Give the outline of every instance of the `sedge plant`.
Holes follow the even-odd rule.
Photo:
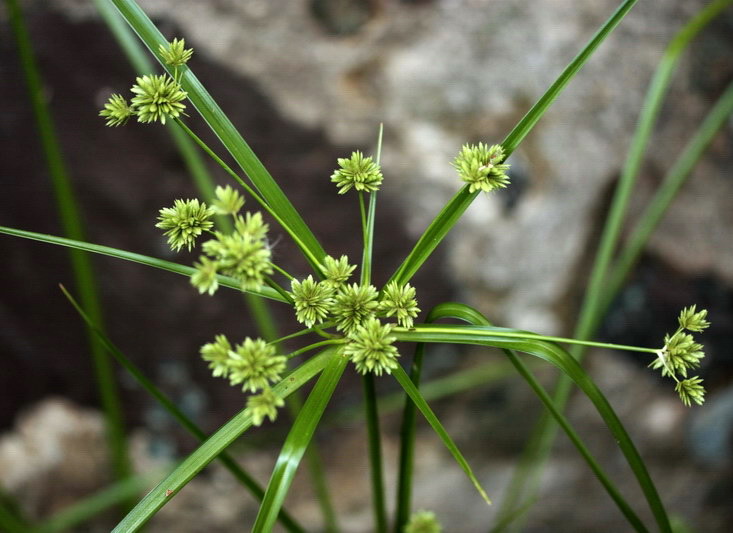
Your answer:
[[[457,192],[435,218],[387,282],[378,287],[372,278],[374,240],[380,237],[375,224],[378,192],[385,178],[380,165],[382,134],[372,155],[356,151],[337,160],[329,179],[344,198],[353,197],[353,212],[360,218],[362,257],[350,257],[339,250],[327,252],[279,186],[186,64],[193,54],[183,39],[166,40],[134,0],[111,0],[120,13],[162,65],[163,72],[138,75],[128,94],[113,93],[98,114],[110,128],[124,127],[130,120],[152,125],[174,123],[230,176],[234,184],[216,187],[211,198],[172,198],[170,205],[161,207],[156,224],[173,252],[197,250],[198,258],[190,267],[88,243],[3,227],[5,233],[134,261],[188,276],[193,290],[214,298],[220,289],[233,289],[288,307],[301,328],[278,339],[237,337],[223,330],[200,348],[201,360],[215,376],[242,390],[244,408],[205,440],[196,426],[189,428],[203,443],[139,502],[114,529],[119,532],[137,531],[211,461],[220,457],[239,478],[248,479],[224,453],[245,432],[276,420],[287,398],[311,380],[316,380],[291,424],[266,488],[243,482],[261,502],[254,523],[243,526],[257,532],[271,531],[278,520],[289,531],[303,530],[282,509],[294,477],[333,394],[348,367],[362,376],[371,475],[374,530],[399,532],[442,531],[439,518],[429,510],[411,507],[411,480],[416,414],[421,413],[476,489],[478,502],[490,503],[491,479],[483,486],[421,391],[419,371],[429,343],[464,344],[500,349],[570,439],[634,531],[650,530],[599,464],[551,396],[534,377],[530,368],[517,354],[522,352],[554,365],[586,395],[604,421],[637,480],[659,531],[671,532],[670,519],[642,459],[615,412],[598,387],[565,346],[601,347],[634,352],[647,359],[650,367],[671,379],[683,405],[703,404],[706,391],[697,373],[705,351],[694,336],[708,328],[707,312],[693,304],[680,311],[677,327],[654,347],[629,346],[550,336],[492,325],[488,318],[465,304],[445,303],[426,311],[420,307],[420,295],[410,281],[476,197],[512,186],[509,158],[557,96],[634,5],[636,0],[625,0],[504,140],[464,144],[453,160]],[[405,402],[395,516],[387,515],[375,380],[394,379],[404,391]],[[276,223],[301,252],[312,271],[297,276],[273,257],[269,224]],[[188,126],[187,117],[196,110],[214,131],[239,168],[232,168]],[[117,360],[163,404],[167,401],[125,357],[74,300],[78,310]],[[416,346],[409,374],[405,368],[407,342]],[[229,218],[228,224],[214,225],[216,216]],[[461,324],[441,322],[447,318],[460,320]]]

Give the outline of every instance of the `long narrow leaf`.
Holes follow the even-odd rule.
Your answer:
[[[304,404],[289,432],[276,463],[255,523],[252,529],[253,533],[270,533],[297,470],[299,464],[311,440],[319,421],[346,366],[348,359],[337,355],[335,348],[325,351],[329,359],[319,379]]]
[[[408,375],[400,365],[392,372],[395,378],[420,411],[465,473],[483,499],[490,505],[491,501],[476,477],[471,468],[454,442],[412,381]],[[421,340],[416,340],[416,342],[424,342]],[[400,336],[400,334],[395,333],[395,336]]]
[[[570,423],[555,405],[550,396],[513,350],[503,349],[505,354],[520,375],[529,385],[567,435],[603,486],[632,526],[639,532],[647,532],[646,528],[633,510],[623,497],[612,481],[592,455]],[[449,303],[436,306],[428,315],[427,321],[431,322],[445,318],[454,318],[476,325],[492,326],[489,320],[482,314],[476,310],[466,305]],[[530,506],[520,506],[519,509],[510,509],[505,518],[515,519],[524,514],[520,510],[524,511],[528,510]],[[493,529],[495,533],[508,525],[511,520],[502,521]]]
[[[124,369],[134,378],[143,389],[147,392],[185,429],[200,441],[205,441],[207,437],[203,430],[180,409],[150,380],[143,373],[107,336],[103,331],[99,329],[65,288],[61,285],[61,290],[81,317],[98,337],[107,349]],[[264,495],[264,490],[255,479],[241,468],[234,459],[224,452],[217,457],[237,480],[241,482],[260,502]],[[282,510],[280,517],[282,524],[292,533],[304,531],[286,511]]]
[[[17,0],[6,0],[11,24],[13,28],[33,110],[59,216],[64,233],[71,238],[84,241],[85,233],[79,208],[61,149],[53,119],[46,98],[40,71],[35,60],[31,39],[27,29]],[[109,358],[93,334],[87,333],[98,393],[105,417],[107,443],[110,449],[112,465],[115,477],[120,480],[130,475],[131,469],[126,440],[122,409],[117,387]],[[96,322],[101,325],[103,317],[93,266],[89,256],[72,248],[69,252],[75,282],[85,306],[94,317]]]
[[[218,430],[190,455],[168,476],[149,492],[115,528],[113,533],[127,533],[136,531],[142,526],[198,473],[248,429],[253,425],[249,409],[243,409]],[[279,383],[273,387],[273,392],[283,399],[299,388],[322,370],[332,358],[332,350],[326,350],[320,354],[311,358],[294,370]]]
[[[614,271],[612,279],[609,284],[608,274],[612,256],[617,247],[625,215],[639,168],[663,99],[682,53],[697,34],[717,15],[726,7],[731,4],[731,0],[715,0],[702,10],[680,30],[669,44],[649,86],[627,157],[609,212],[595,259],[589,282],[573,336],[578,339],[584,340],[592,338],[609,304],[615,296],[639,252],[647,241],[652,229],[656,224],[655,218],[660,217],[674,196],[667,193],[677,191],[677,185],[668,186],[672,181],[665,180],[663,196],[656,196],[653,202],[655,211],[646,210],[639,231],[635,232]],[[504,513],[521,504],[521,498],[536,499],[533,495],[538,490],[542,465],[548,456],[558,429],[550,416],[542,415],[522,456],[517,473],[510,483],[500,514]],[[567,402],[572,385],[568,378],[561,376],[553,394],[555,404],[562,410]],[[700,149],[693,152],[684,151],[685,165],[672,167],[677,170],[692,166],[702,153],[705,141],[693,144]],[[585,349],[579,345],[571,348],[572,355],[581,361]],[[701,141],[711,116],[712,112],[695,136]],[[681,172],[673,179],[677,182],[684,177]]]
[[[527,353],[545,360],[556,366],[576,383],[594,405],[614,437],[636,477],[654,515],[660,530],[666,533],[671,533],[668,517],[644,463],[630,438],[611,406],[592,380],[573,357],[569,353],[553,343],[531,339],[523,339],[491,335],[495,331],[506,332],[506,328],[497,328],[486,326],[467,326],[448,324],[450,325],[417,325],[409,331],[395,331],[394,335],[401,341],[483,345]]]
[[[605,39],[615,28],[638,0],[625,0],[604,24],[575,58],[570,63],[546,92],[505,138],[502,144],[508,157],[531,130],[570,81]],[[470,193],[467,184],[454,196],[427,228],[410,253],[390,279],[401,284],[408,282],[444,238],[472,202],[478,196],[479,192]]]
[[[0,226],[0,233],[42,242],[76,249],[108,256],[149,266],[189,277],[195,272],[194,268],[164,260],[115,248],[74,240],[56,236]],[[262,287],[257,290],[245,291],[251,294],[282,302],[286,300],[276,291],[269,287]],[[216,277],[220,285],[229,288],[241,290],[241,282],[229,277],[220,275]]]
[[[313,262],[322,260],[325,254],[320,244],[286,196],[231,122],[191,70],[184,66],[179,68],[180,82],[191,102],[271,207],[298,237],[305,249],[305,255],[317,272],[321,267]],[[166,45],[167,41],[137,3],[132,0],[111,0],[126,21],[138,35],[142,41],[159,61],[158,49],[160,45]]]

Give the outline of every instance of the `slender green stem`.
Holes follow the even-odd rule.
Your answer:
[[[320,341],[298,349],[290,353],[286,356],[289,360],[303,354],[321,347],[339,344],[345,342],[341,339],[330,339],[328,340]]]
[[[388,527],[385,500],[383,473],[383,467],[378,412],[374,377],[370,372],[362,376],[366,420],[367,424],[372,496],[372,502],[374,517],[374,531],[378,533],[386,533]]]
[[[609,288],[606,287],[611,259],[617,244],[637,173],[663,100],[680,56],[700,30],[727,6],[731,4],[731,0],[713,1],[697,14],[673,39],[667,48],[650,84],[619,183],[616,190],[601,239],[588,286],[573,337],[585,341],[593,336],[608,305],[619,289],[633,261],[629,261],[633,254],[623,257],[625,271],[617,269]],[[542,467],[548,457],[558,429],[549,413],[543,413],[521,457],[517,471],[510,484],[499,513],[500,517],[520,506],[523,499],[536,499]],[[572,387],[571,380],[561,375],[553,393],[553,402],[562,411],[567,403]],[[584,349],[580,344],[569,352],[579,360],[583,359]],[[648,238],[648,234],[642,242],[640,233],[631,242],[640,249]],[[515,531],[521,526],[517,522]]]
[[[274,270],[275,270],[288,279],[292,281],[292,280],[296,278],[293,276],[285,270],[274,263],[270,263],[270,264]]]
[[[207,435],[159,389],[155,385],[152,381],[147,378],[142,371],[113,344],[103,331],[97,328],[91,317],[84,311],[82,307],[62,285],[61,290],[82,318],[123,368],[134,378],[143,389],[147,392],[185,429],[201,442],[207,440]],[[260,502],[264,494],[263,488],[226,453],[221,453],[217,456],[224,465]],[[283,510],[281,517],[282,524],[291,532],[303,532],[302,528]]]
[[[365,208],[364,195],[360,190],[359,195],[360,210],[363,238],[363,250],[361,276],[361,281],[362,285],[367,285],[371,283],[372,263],[375,220],[377,195],[376,191],[369,193],[369,200],[368,213]],[[383,125],[380,124],[377,146],[376,164],[380,165],[382,143],[383,139]]]
[[[616,27],[638,0],[625,0],[609,18],[575,58],[570,63],[551,86],[505,138],[502,144],[507,157],[512,153],[545,113],[557,97],[601,44]],[[410,253],[388,281],[395,281],[401,285],[407,283],[445,237],[478,195],[478,191],[471,193],[466,185],[459,190],[434,219],[420,237]]]
[[[285,302],[292,305],[293,301],[291,294],[283,288],[275,281],[269,276],[265,276],[265,281],[268,286],[276,291],[282,298]]]
[[[109,508],[123,503],[142,493],[159,474],[155,473],[154,475],[137,475],[124,479],[73,504],[60,510],[40,524],[34,527],[26,529],[26,533],[54,533],[68,531],[100,514]]]
[[[94,4],[129,61],[139,75],[149,74],[155,70],[154,65],[136,36],[108,0],[93,0]],[[210,203],[214,196],[214,182],[194,144],[175,122],[167,122],[166,126],[196,186],[206,203]]]
[[[264,210],[268,212],[291,237],[296,244],[311,263],[312,265],[320,265],[320,263],[310,250],[301,240],[293,229],[288,226],[285,220],[279,216],[261,196],[248,184],[228,165],[201,139],[180,119],[176,119],[176,123],[180,125],[184,132],[188,134],[205,152],[241,186],[245,189],[245,191],[257,201]],[[317,275],[323,275],[320,266],[316,269]]]
[[[30,37],[17,0],[6,0],[11,25],[14,32],[41,143],[49,173],[64,234],[71,239],[84,240],[85,234],[81,216],[60,147],[51,114],[44,97],[43,82],[34,55]],[[87,329],[87,335],[94,368],[96,381],[105,418],[108,445],[110,449],[115,479],[123,479],[131,474],[131,469],[125,437],[123,414],[113,371],[108,356],[94,335]],[[98,325],[103,325],[103,316],[92,264],[88,256],[76,250],[69,251],[75,282],[82,301]]]
[[[470,327],[471,330],[483,331],[487,336],[528,339],[552,342],[557,343],[607,348],[612,349],[656,354],[658,349],[640,347],[628,345],[624,345],[587,341],[551,336],[542,335],[516,330],[511,330],[504,328],[483,328],[479,326]],[[427,325],[419,324],[411,328],[394,328],[395,333],[401,332],[414,331],[425,333],[441,333],[452,329],[456,326],[450,324],[442,325]],[[465,325],[460,328],[466,330]]]
[[[400,434],[400,448],[398,472],[397,500],[396,505],[394,533],[402,533],[410,515],[411,507],[412,482],[414,462],[414,451],[417,410],[414,404],[405,392],[403,413]],[[410,378],[415,387],[420,389],[420,378],[425,345],[421,343],[416,346],[410,372]]]

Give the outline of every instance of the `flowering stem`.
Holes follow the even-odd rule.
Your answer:
[[[293,304],[293,300],[291,294],[284,289],[276,282],[268,276],[266,276],[265,279],[266,284],[272,288],[280,294],[284,298],[285,298],[288,303]]]
[[[273,263],[270,263],[270,266],[284,276],[290,280],[296,279],[292,275],[280,267]]]
[[[374,531],[378,533],[387,533],[387,523],[384,488],[382,458],[379,424],[374,377],[373,373],[367,373],[362,376],[362,380],[365,402],[365,410],[368,434],[373,507],[375,520]]]
[[[529,339],[545,341],[563,344],[570,344],[619,350],[656,354],[658,353],[658,349],[626,345],[588,341],[551,336],[542,335],[516,330],[489,329],[481,327],[472,327],[462,326],[457,330],[455,325],[417,325],[413,328],[407,328],[395,327],[393,330],[396,335],[402,332],[445,333],[451,331],[470,330],[473,333],[481,332],[488,337],[500,337],[522,339]]]
[[[180,119],[175,120],[187,134],[218,164],[258,202],[262,208],[270,214],[287,232],[308,259],[311,264],[316,265],[320,265],[320,261],[318,261],[312,253],[285,222],[254,189],[250,186],[230,167],[201,139]],[[321,275],[320,268],[318,274]]]
[[[309,345],[292,352],[285,357],[289,360],[309,351],[325,346],[343,343],[345,341],[342,339],[327,339],[329,340],[320,341]]]

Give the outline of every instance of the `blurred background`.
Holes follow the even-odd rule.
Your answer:
[[[375,282],[385,282],[430,221],[461,185],[450,164],[463,142],[499,143],[617,6],[616,0],[249,0],[139,0],[167,37],[182,37],[196,50],[190,65],[333,255],[359,256],[359,209],[353,197],[339,197],[329,178],[337,160],[357,148],[373,154],[380,122],[384,124],[383,165],[385,179],[378,205]],[[639,2],[512,156],[511,188],[479,197],[415,281],[422,310],[452,299],[474,305],[498,324],[554,335],[571,334],[603,223],[649,81],[669,40],[706,1]],[[658,348],[684,305],[707,308],[713,325],[701,338],[708,354],[701,372],[709,393],[704,408],[682,407],[669,380],[661,380],[640,354],[594,351],[586,364],[632,434],[670,511],[696,531],[729,531],[733,523],[733,177],[733,123],[720,131],[670,209],[605,320],[599,339]],[[58,288],[59,282],[75,290],[66,249],[0,235],[4,272],[0,280],[0,487],[32,519],[44,518],[106,485],[110,478],[99,399],[83,325]],[[154,224],[159,208],[198,194],[164,127],[131,123],[122,128],[107,128],[97,114],[111,92],[127,93],[135,74],[90,0],[21,1],[59,139],[90,241],[191,265],[196,254],[172,254]],[[220,332],[235,338],[255,334],[242,299],[230,290],[200,297],[185,278],[113,259],[93,256],[108,336],[209,433],[244,406],[241,392],[211,377],[197,350]],[[540,410],[538,401],[519,378],[505,371],[500,353],[439,348],[428,353],[426,379],[497,362],[486,382],[433,404],[497,503]],[[0,225],[58,235],[62,232],[5,4],[0,11]],[[733,75],[733,10],[727,9],[698,36],[680,62],[639,175],[630,219],[637,216]],[[561,436],[544,476],[540,500],[529,516],[525,531],[623,531],[629,527],[568,441]],[[362,399],[351,369],[318,435],[344,531],[370,531],[369,485],[362,421],[350,412]],[[448,532],[486,531],[493,518],[429,428],[420,425],[414,507],[433,509]],[[151,523],[150,531],[237,531],[250,522],[257,505],[215,464],[180,493]],[[134,462],[140,470],[168,464],[197,445],[126,374],[116,368]],[[576,394],[568,414],[628,495],[638,491],[608,432],[588,402]],[[236,446],[241,461],[265,482],[288,425],[282,422],[249,434]],[[316,531],[321,523],[306,476],[300,476],[286,506]],[[388,484],[393,491],[399,412],[386,410],[383,420]],[[305,276],[307,269],[286,237],[273,228],[276,261]],[[104,532],[115,519],[112,511],[75,530]],[[220,154],[224,152],[193,111],[188,121]],[[286,334],[292,324],[288,310],[272,306]],[[539,365],[537,371],[549,387],[556,373]],[[380,380],[385,394],[395,390],[390,380]],[[220,184],[227,177],[211,165]]]

